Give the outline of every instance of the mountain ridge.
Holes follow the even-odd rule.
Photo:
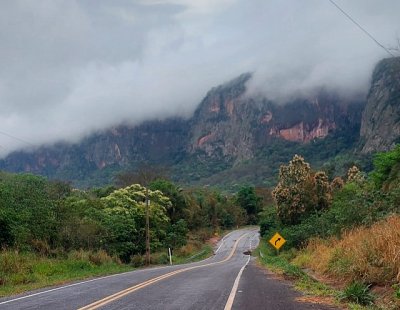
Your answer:
[[[33,152],[17,151],[0,160],[0,169],[15,172],[31,172],[54,178],[71,181],[79,185],[100,185],[111,183],[113,176],[122,171],[133,170],[142,162],[172,167],[172,178],[186,184],[209,179],[213,174],[217,174],[248,162],[262,160],[261,154],[274,152],[274,148],[287,148],[288,154],[294,149],[307,150],[329,137],[330,147],[336,150],[331,155],[335,156],[340,152],[335,145],[343,145],[343,152],[356,147],[361,126],[361,136],[363,140],[362,153],[367,153],[368,141],[364,136],[368,127],[369,111],[376,100],[376,87],[380,86],[381,93],[394,77],[385,71],[392,69],[391,64],[382,67],[382,61],[375,70],[368,99],[352,100],[341,98],[339,94],[321,88],[312,96],[299,97],[282,104],[278,104],[264,97],[249,96],[246,92],[246,84],[252,77],[252,73],[245,73],[234,79],[211,89],[200,103],[190,119],[172,118],[164,120],[150,120],[136,126],[120,125],[92,135],[75,144],[58,143],[51,146],[41,147]],[[382,70],[387,83],[379,82]],[[318,153],[324,150],[313,149]],[[352,138],[346,140],[346,135]],[[397,79],[396,70],[394,74]]]

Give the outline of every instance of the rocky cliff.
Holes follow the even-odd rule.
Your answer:
[[[177,167],[176,171],[181,171],[175,178],[188,180],[208,176],[253,158],[262,149],[268,148],[276,138],[301,144],[307,144],[317,139],[323,139],[333,132],[358,132],[363,101],[345,101],[336,94],[322,90],[318,91],[312,96],[294,99],[284,104],[277,104],[265,98],[246,95],[246,84],[252,76],[248,72],[229,82],[210,90],[200,104],[190,120],[174,119],[149,121],[137,126],[118,126],[86,138],[79,143],[73,145],[62,143],[52,146],[42,147],[33,152],[16,152],[0,161],[0,169],[16,172],[24,171],[47,175],[52,178],[71,180],[80,185],[100,185],[108,182],[116,172],[126,169],[132,169],[139,163],[145,161],[159,165]],[[193,173],[200,166],[204,173]],[[80,181],[88,179],[96,180],[84,183]]]
[[[145,161],[167,165],[173,165],[185,151],[187,143],[188,121],[181,119],[168,119],[163,121],[157,120],[146,122],[138,126],[120,126],[95,134],[84,139],[78,144],[59,143],[52,146],[44,146],[32,152],[15,152],[0,161],[0,169],[15,172],[31,172],[65,180],[78,181],[90,178],[94,175],[99,179],[98,185],[109,182],[113,173],[122,169],[130,169],[140,162]],[[111,168],[111,175],[105,174],[98,176],[99,172],[107,170]]]
[[[245,74],[228,83],[211,90],[200,104],[191,121],[190,142],[189,151],[192,153],[198,150],[202,150],[210,157],[220,157],[233,158],[236,162],[252,158],[257,150],[267,145],[272,139],[277,138],[300,143],[307,143],[315,139],[325,138],[328,134],[338,129],[345,130],[351,127],[358,126],[360,122],[361,111],[364,104],[363,100],[357,101],[345,101],[335,94],[321,90],[317,92],[313,96],[295,99],[284,104],[277,104],[265,98],[251,98],[246,93],[246,82],[251,78],[251,74]]]
[[[395,144],[400,142],[400,57],[385,59],[379,62],[373,72],[371,86],[367,100],[367,104],[363,112],[360,133],[362,145],[361,151],[364,153],[370,153],[376,151],[383,151],[391,149]]]

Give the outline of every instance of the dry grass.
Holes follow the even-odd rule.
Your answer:
[[[352,230],[344,234],[340,240],[332,238],[328,240],[315,239],[311,240],[305,250],[306,256],[310,256],[308,260],[302,261],[302,264],[320,273],[328,274],[337,278],[347,281],[359,280],[366,283],[379,284],[392,284],[400,281],[400,215],[393,215],[384,220],[379,222],[368,228],[363,227]]]

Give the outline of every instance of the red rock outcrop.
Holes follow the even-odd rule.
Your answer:
[[[207,135],[202,137],[199,140],[198,138],[197,146],[201,146],[213,137],[214,135],[215,134],[211,133]]]
[[[275,128],[271,128],[269,132],[269,136],[276,136],[289,141],[298,142],[308,142],[314,139],[319,138],[323,138],[327,136],[330,130],[337,128],[334,122],[325,122],[321,119],[318,120],[318,125],[314,127],[310,128],[301,122],[289,128],[279,129]]]

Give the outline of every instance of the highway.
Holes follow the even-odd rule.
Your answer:
[[[286,284],[265,275],[265,273],[255,265],[254,258],[243,253],[257,247],[259,240],[257,229],[240,229],[232,232],[224,237],[217,245],[214,256],[200,262],[182,265],[142,269],[120,274],[78,282],[67,285],[39,290],[21,295],[0,299],[0,309],[79,309],[83,310],[94,309],[246,309],[331,309],[320,305],[297,303],[294,298],[299,295]]]

